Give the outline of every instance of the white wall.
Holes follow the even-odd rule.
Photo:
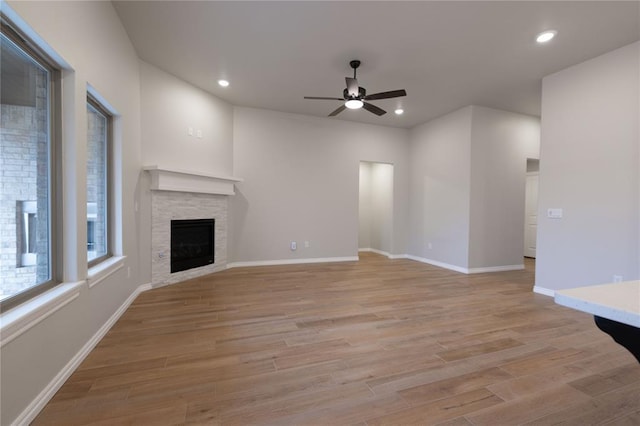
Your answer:
[[[142,121],[142,155],[144,164],[228,176],[232,175],[233,135],[233,109],[230,104],[145,62],[140,61]],[[193,128],[193,136],[188,135],[188,128]],[[196,135],[199,130],[203,133],[201,139]]]
[[[469,242],[470,165],[471,159],[470,145],[472,108],[466,107],[411,129],[410,138],[411,175],[410,188],[410,218],[409,225],[410,233],[408,251],[410,255],[463,268],[468,268]]]
[[[110,2],[31,2],[11,1],[2,5],[3,11],[13,17],[15,11],[18,25],[46,42],[51,50],[66,63],[63,92],[64,116],[62,168],[64,230],[64,277],[66,281],[84,280],[87,276],[86,255],[86,88],[89,83],[117,112],[115,127],[115,153],[120,162],[116,167],[118,197],[115,203],[122,216],[115,226],[121,227],[122,238],[116,249],[127,257],[125,266],[91,288],[84,284],[78,297],[1,348],[1,424],[11,424],[54,379],[77,353],[135,290],[140,283],[139,254],[140,250],[137,226],[141,220],[134,207],[139,195],[138,178],[141,165],[140,128],[140,92],[138,62],[135,52]]]
[[[523,265],[524,221],[527,158],[538,158],[540,141],[540,120],[535,117],[473,105],[472,110],[471,153],[469,259],[469,268],[485,268]]]
[[[245,180],[236,186],[236,195],[230,198],[230,256],[232,262],[237,262],[357,256],[358,243],[359,161],[383,162],[395,165],[394,194],[393,240],[389,251],[400,254],[405,253],[408,175],[407,130],[255,109],[236,107],[234,111],[234,174]],[[298,251],[289,251],[289,243],[292,239],[298,242]],[[310,248],[304,248],[303,241],[310,241]]]
[[[391,254],[393,236],[393,186],[394,168],[392,164],[360,162],[360,191],[359,214],[359,249],[368,248]]]
[[[361,162],[359,172],[359,222],[358,245],[359,249],[366,249],[371,248],[371,240],[370,236],[371,230],[371,217],[372,213],[371,202],[371,191],[372,187],[371,180],[372,179],[371,170],[372,163],[366,162]]]
[[[386,253],[391,253],[391,247],[393,236],[393,198],[394,166],[390,164],[372,163],[371,197],[372,218],[371,225],[371,247]]]
[[[538,252],[536,270],[536,285],[538,289],[554,290],[592,284],[611,282],[614,274],[623,276],[625,280],[640,278],[640,265],[639,158],[640,43],[635,43],[543,78],[538,237]],[[562,208],[564,218],[555,220],[546,218],[547,208]]]

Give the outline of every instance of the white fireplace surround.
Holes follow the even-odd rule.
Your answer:
[[[149,172],[151,177],[152,211],[152,287],[159,287],[183,281],[226,269],[227,265],[227,225],[228,195],[235,195],[234,184],[242,181],[242,179],[154,166],[147,166],[142,169]],[[174,273],[170,273],[170,220],[193,219],[203,218],[215,218],[214,264],[212,264]]]

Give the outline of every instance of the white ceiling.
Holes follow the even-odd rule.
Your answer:
[[[371,102],[389,112],[380,118],[364,110],[346,111],[334,118],[408,128],[467,105],[475,104],[539,116],[542,77],[640,39],[640,2],[512,1],[433,2],[367,1],[286,2],[142,1],[119,1],[113,3],[140,58],[233,104],[324,117],[340,105],[339,101],[305,100],[304,96],[341,97],[345,84],[344,77],[353,75],[348,61],[359,58],[358,82],[370,93],[406,88],[408,97]],[[534,40],[537,33],[548,28],[558,30],[558,36],[549,45],[537,45]],[[219,78],[227,78],[232,84],[224,89],[216,85]],[[400,117],[392,113],[396,107],[403,107],[406,113]]]

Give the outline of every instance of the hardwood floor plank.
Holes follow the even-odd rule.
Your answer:
[[[505,380],[512,376],[498,368],[491,368],[485,370],[474,372],[451,378],[407,389],[399,392],[402,397],[412,405],[419,405],[431,401],[483,388],[493,383]]]
[[[501,368],[515,376],[531,374],[549,368],[560,365],[567,364],[582,359],[587,358],[593,354],[593,352],[570,348],[568,349],[556,350],[552,352],[534,356],[524,359],[511,362],[501,366]]]
[[[48,413],[42,412],[31,425],[65,425],[112,424],[173,424],[184,422],[186,414],[187,403],[183,400],[178,398],[165,398],[143,401],[126,401],[122,402],[116,401],[96,407],[84,407],[64,412]],[[149,423],[153,419],[156,423]]]
[[[354,404],[360,403],[372,397],[372,393],[366,385],[359,383],[346,385],[336,386],[326,389],[298,392],[266,402],[253,405],[252,410],[247,410],[245,406],[229,409],[221,408],[222,423],[243,424],[269,423],[291,415],[330,407],[345,400],[349,400]]]
[[[368,384],[377,379],[384,380],[389,377],[395,377],[399,375],[406,375],[417,374],[426,370],[442,367],[444,363],[442,360],[434,356],[429,356],[423,354],[414,356],[406,356],[401,362],[381,363],[373,363],[364,365],[350,366],[337,372],[332,373],[332,377],[339,383],[343,384],[360,381],[366,381]]]
[[[438,426],[472,426],[472,425],[466,418],[462,417],[457,418],[439,423],[435,424]]]
[[[629,414],[603,423],[603,425],[610,426],[636,426],[640,424],[640,409]]]
[[[529,425],[571,425],[604,424],[608,423],[613,424],[617,424],[617,420],[627,416],[631,416],[640,410],[640,383],[636,382],[623,388],[618,389],[599,396],[595,398],[590,398],[579,404],[568,405],[562,409],[530,422]]]
[[[482,355],[476,357],[444,364],[439,366],[426,368],[418,371],[403,372],[396,375],[368,381],[367,383],[377,395],[382,395],[441,380],[447,379],[461,374],[465,374],[491,367],[496,367],[505,362],[509,362],[515,359],[534,354],[542,354],[552,352],[545,346],[539,344],[535,346],[519,346],[504,350],[498,353],[493,353]]]
[[[255,397],[259,395],[268,396],[281,394],[285,395],[292,391],[302,390],[311,387],[315,387],[317,383],[333,382],[330,374],[347,368],[343,361],[333,361],[295,368],[250,376],[246,376],[227,379],[216,380],[216,398],[220,400],[235,399],[242,397]]]
[[[505,349],[512,348],[523,344],[511,338],[506,338],[467,346],[461,348],[444,351],[435,354],[446,361],[455,361],[483,354],[501,351]]]
[[[557,386],[558,383],[565,383],[572,380],[590,375],[589,370],[571,365],[561,365],[556,367],[548,368],[537,371],[531,374],[509,379],[489,385],[488,389],[506,401],[516,400],[534,394],[543,393]]]
[[[345,425],[366,424],[363,420],[363,412],[372,417],[384,415],[402,410],[408,408],[408,404],[404,399],[397,395],[390,395],[392,396],[378,397],[372,396],[357,403],[350,401],[345,401],[334,404],[328,409],[326,408],[314,409],[299,414],[279,418],[274,424],[285,425]]]
[[[540,424],[636,424],[640,416],[640,368],[633,357],[596,329],[590,316],[554,304],[552,299],[532,293],[534,262],[525,258],[525,271],[465,275],[405,259],[392,260],[364,252],[359,262],[236,268],[142,293],[38,415],[33,424],[98,425],[308,425],[441,424],[446,426]]]
[[[502,400],[484,388],[441,399],[404,410],[366,420],[369,426],[377,425],[384,425],[433,424],[458,417],[484,408],[500,404]]]
[[[510,401],[504,403],[466,416],[471,423],[477,426],[488,425],[486,426],[505,425],[518,425],[523,423],[530,419],[536,419],[536,417],[541,417],[548,413],[550,418],[557,412],[571,405],[587,401],[591,398],[567,385],[561,385],[551,389],[547,389],[543,392],[533,394],[529,396]]]
[[[636,365],[630,365],[617,368],[569,382],[569,385],[593,397],[603,394],[636,382],[640,382],[640,368]]]

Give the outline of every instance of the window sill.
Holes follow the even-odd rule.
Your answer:
[[[89,285],[89,289],[105,280],[108,277],[124,267],[126,256],[113,256],[88,269],[88,276],[87,281]]]
[[[84,281],[68,283],[61,284],[42,294],[0,315],[0,348],[30,329],[78,297]]]

